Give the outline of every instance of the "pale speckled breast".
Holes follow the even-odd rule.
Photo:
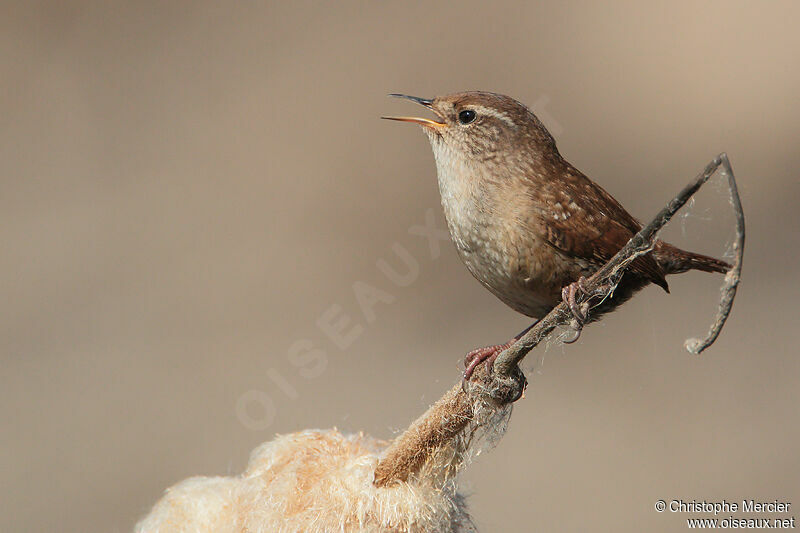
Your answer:
[[[505,303],[517,311],[528,316],[540,318],[559,302],[561,283],[557,278],[558,273],[563,274],[570,262],[541,240],[524,222],[529,213],[513,213],[511,208],[524,209],[525,203],[510,201],[515,191],[503,189],[504,185],[476,178],[475,170],[470,164],[442,147],[434,152],[436,157],[440,194],[450,233],[459,255],[473,276]]]

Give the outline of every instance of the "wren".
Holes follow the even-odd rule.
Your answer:
[[[492,293],[514,310],[536,319],[542,318],[563,300],[568,303],[580,328],[587,319],[586,310],[576,304],[576,294],[582,290],[582,281],[602,266],[641,229],[641,224],[608,193],[565,160],[558,151],[555,140],[535,114],[524,105],[508,96],[487,92],[464,92],[428,99],[398,94],[390,95],[411,100],[433,111],[437,119],[410,117],[382,117],[419,124],[428,136],[435,158],[441,200],[450,234],[459,256],[471,274]],[[653,282],[669,292],[665,276],[692,270],[726,272],[730,266],[723,261],[683,250],[658,240],[652,251],[636,259],[622,276],[612,295],[592,310],[592,321],[616,308],[645,286]],[[508,343],[474,350],[467,355],[465,377],[469,378],[476,365],[487,358],[491,362],[498,354],[521,336],[523,332]]]

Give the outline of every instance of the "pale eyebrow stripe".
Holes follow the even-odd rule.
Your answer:
[[[504,121],[510,126],[515,126],[514,122],[509,116],[504,113],[491,108],[486,107],[482,106],[471,106],[477,112],[492,116],[499,119]]]

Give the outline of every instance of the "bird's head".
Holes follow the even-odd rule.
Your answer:
[[[544,152],[555,151],[555,142],[540,120],[524,105],[510,97],[494,93],[473,91],[459,93],[428,99],[399,94],[389,95],[411,100],[429,109],[435,115],[435,119],[403,116],[382,118],[419,124],[428,136],[437,159],[457,157],[474,162],[488,162],[493,160],[507,164],[515,159],[526,158],[537,158]]]

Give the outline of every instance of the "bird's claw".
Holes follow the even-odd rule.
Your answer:
[[[590,296],[584,285],[586,281],[585,277],[581,276],[577,281],[571,283],[562,289],[562,299],[568,306],[574,318],[582,325],[585,323],[588,316],[588,305],[585,301],[582,305],[577,304],[576,297],[579,292],[584,296]]]
[[[508,344],[504,344],[500,345],[494,345],[480,348],[470,351],[465,357],[465,364],[464,379],[469,380],[474,372],[475,368],[484,361],[489,360],[493,363],[501,351],[508,347]]]
[[[476,349],[469,352],[465,357],[464,363],[466,368],[463,375],[462,384],[462,390],[466,391],[466,384],[472,376],[477,366],[486,360],[491,372],[492,366],[500,353],[511,345],[511,342],[503,344],[489,346]]]
[[[571,327],[575,333],[574,337],[563,342],[570,344],[576,342],[580,337],[582,329],[588,318],[589,306],[588,301],[584,301],[580,305],[575,298],[579,292],[585,297],[592,295],[585,288],[586,277],[581,276],[578,280],[569,284],[562,289],[562,299],[567,305],[573,317],[571,323]]]

